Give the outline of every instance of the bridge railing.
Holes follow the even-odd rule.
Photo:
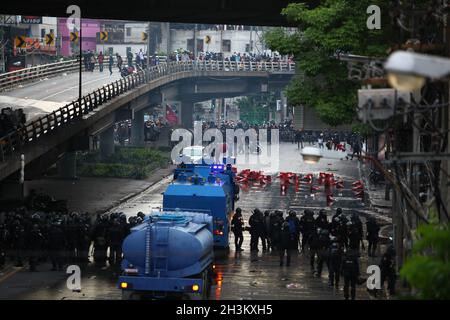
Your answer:
[[[0,74],[0,91],[7,89],[12,88],[20,84],[47,77],[58,75],[63,73],[67,73],[74,72],[79,70],[79,60],[75,59],[59,62],[39,65],[14,71],[4,73]],[[104,65],[108,66],[109,59],[108,55],[104,59]],[[98,66],[98,61],[96,61],[96,66]]]
[[[81,101],[77,100],[70,103],[27,124],[23,127],[0,138],[0,162],[4,162],[12,156],[21,152],[24,146],[34,142],[43,136],[55,131],[60,127],[71,124],[111,100],[141,85],[170,74],[174,74],[182,72],[207,71],[239,71],[254,72],[258,71],[275,72],[293,72],[295,69],[295,63],[279,62],[264,62],[260,63],[254,62],[206,61],[188,61],[184,62],[177,62],[163,63],[145,70],[140,71],[115,81],[96,90],[82,97]]]
[[[28,68],[18,70],[1,74],[0,75],[0,90],[3,89],[9,88],[21,83],[65,72],[69,72],[77,70],[79,67],[79,62],[76,60],[68,60],[66,61],[40,65]]]

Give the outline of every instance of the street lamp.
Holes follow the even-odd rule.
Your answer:
[[[317,164],[323,156],[322,152],[319,148],[313,147],[304,147],[301,152],[302,158],[303,156],[303,161],[308,164]]]
[[[388,80],[391,86],[399,90],[408,91],[413,91],[422,88],[427,78],[434,79],[439,79],[444,78],[450,75],[450,59],[431,55],[416,53],[408,51],[397,51],[390,55],[384,67],[388,72]]]

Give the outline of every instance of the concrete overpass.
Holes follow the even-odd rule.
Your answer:
[[[295,72],[295,65],[286,63],[240,63],[220,61],[190,62],[163,64],[148,70],[118,79],[84,95],[80,105],[77,99],[57,109],[58,104],[75,97],[79,89],[71,82],[76,75],[65,75],[33,83],[2,94],[1,100],[12,99],[17,106],[24,103],[24,94],[36,94],[49,100],[43,104],[46,108],[33,107],[34,117],[33,121],[29,122],[24,130],[13,133],[0,139],[0,180],[10,178],[2,182],[0,190],[0,197],[22,187],[17,184],[19,171],[21,167],[21,155],[24,155],[24,163],[27,167],[26,173],[40,172],[60,158],[63,175],[70,176],[75,164],[72,151],[90,149],[91,137],[99,135],[101,151],[105,156],[114,152],[113,125],[119,120],[132,118],[132,143],[139,144],[143,142],[144,111],[164,101],[177,100],[181,101],[181,118],[183,126],[188,127],[192,126],[193,106],[195,102],[218,97],[228,97],[265,92],[280,89],[286,85]],[[94,87],[106,79],[101,75],[93,75],[91,83]],[[64,85],[60,87],[61,77],[65,77]]]

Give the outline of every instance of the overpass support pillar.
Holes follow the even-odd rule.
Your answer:
[[[18,201],[20,202],[25,200],[25,198],[28,194],[27,182],[25,180],[22,184],[20,181],[20,173],[14,174],[10,177],[0,182],[0,201]]]
[[[144,143],[144,112],[145,111],[142,110],[134,112],[134,113],[132,121],[131,132],[131,144],[136,146],[143,145]]]
[[[60,177],[64,179],[75,179],[77,178],[76,173],[76,151],[72,151],[64,154],[62,158],[58,161],[57,166]]]
[[[100,153],[102,158],[106,158],[111,155],[114,154],[115,150],[114,137],[114,127],[112,126],[100,133]]]
[[[181,125],[185,128],[193,128],[193,122],[194,116],[193,118],[194,110],[194,102],[190,100],[182,100],[181,105]]]

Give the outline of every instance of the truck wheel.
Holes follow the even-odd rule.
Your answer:
[[[139,300],[139,295],[133,291],[127,290],[122,290],[122,300]]]

